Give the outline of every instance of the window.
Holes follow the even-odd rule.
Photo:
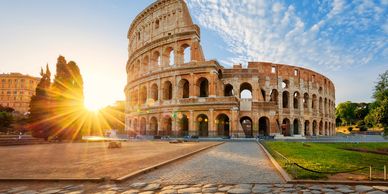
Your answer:
[[[315,75],[312,75],[312,82],[316,81],[315,80]]]
[[[158,29],[159,27],[159,22],[158,18],[155,22],[155,29]]]
[[[272,66],[271,71],[271,73],[275,73],[276,71],[276,67]]]
[[[294,76],[298,76],[298,70],[296,68],[294,71]]]

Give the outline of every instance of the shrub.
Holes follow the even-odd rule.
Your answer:
[[[356,122],[356,126],[359,128],[360,128],[365,125],[365,124],[364,120],[360,120]]]
[[[359,126],[359,130],[362,131],[367,131],[369,129],[365,126],[367,125],[361,125],[363,126]]]
[[[348,127],[348,131],[351,132],[353,129],[353,127]]]

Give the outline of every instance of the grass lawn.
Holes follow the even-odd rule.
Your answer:
[[[373,168],[373,174],[382,177],[383,175],[383,166],[388,164],[388,155],[384,155],[378,154],[344,150],[343,148],[359,148],[371,150],[388,149],[388,143],[318,143],[286,142],[266,142],[263,143],[270,153],[287,172],[297,179],[327,179],[329,174],[316,173],[307,171],[293,165],[287,165],[287,162],[280,156],[275,151],[281,154],[293,162],[295,162],[304,167],[317,171],[334,172],[345,171],[355,169],[362,167],[367,167],[371,165]],[[351,173],[369,177],[369,168]]]

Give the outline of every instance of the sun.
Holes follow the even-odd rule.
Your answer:
[[[103,105],[101,105],[101,104],[90,101],[86,101],[84,104],[85,108],[90,111],[94,112],[98,112],[100,110],[105,106]]]

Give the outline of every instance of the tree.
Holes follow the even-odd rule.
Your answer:
[[[347,102],[339,103],[336,109],[336,117],[338,117],[341,119],[342,123],[346,123],[350,125],[353,123],[356,118],[355,111],[357,107],[357,105],[356,104],[349,101],[345,101]]]
[[[47,139],[51,134],[52,127],[50,111],[51,107],[50,91],[51,81],[50,79],[51,75],[48,65],[46,67],[46,73],[43,72],[42,68],[40,73],[42,77],[38,85],[37,84],[35,95],[31,97],[30,109],[29,127],[34,137]]]
[[[380,74],[374,90],[373,96],[375,100],[371,105],[371,110],[367,116],[366,115],[365,122],[369,125],[371,125],[379,127],[383,127],[385,130],[385,134],[388,135],[388,71],[387,69],[384,73]]]
[[[3,131],[7,131],[9,127],[10,127],[14,120],[12,113],[5,111],[0,111],[0,130]]]
[[[51,97],[53,105],[52,111],[52,115],[56,118],[54,135],[60,138],[73,139],[80,138],[80,131],[82,127],[83,122],[81,118],[80,114],[84,109],[83,80],[79,69],[76,63],[72,61],[67,63],[63,56],[59,56],[57,60],[56,69],[56,73],[54,81],[51,90]]]

